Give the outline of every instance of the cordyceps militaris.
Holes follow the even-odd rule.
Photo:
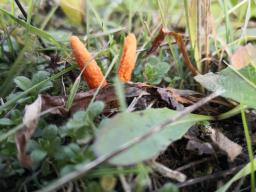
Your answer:
[[[101,82],[103,82],[103,86],[107,85],[107,81],[106,81],[102,72],[100,68],[90,53],[79,39],[77,36],[71,36],[70,40],[71,48],[72,48],[74,57],[75,57],[76,61],[79,66],[81,71],[83,71],[83,75],[84,79],[87,83],[90,89],[92,89],[96,88],[100,86]],[[137,43],[135,35],[131,33],[124,39],[123,52],[120,61],[118,69],[118,77],[121,81],[126,82],[130,81],[131,79],[132,73],[135,66],[136,59],[136,55]]]

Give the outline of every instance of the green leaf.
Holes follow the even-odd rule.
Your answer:
[[[89,107],[86,111],[80,111],[76,112],[73,116],[62,129],[64,135],[68,135],[72,137],[77,139],[84,138],[89,135],[89,134],[94,126],[93,121],[103,110],[104,108],[104,103],[100,101],[97,101],[92,104]]]
[[[22,76],[17,76],[14,80],[14,81],[17,86],[18,87],[22,90],[24,91],[28,89],[32,86],[32,84],[31,80],[26,77]]]
[[[0,126],[7,126],[12,125],[15,123],[13,121],[7,118],[0,118]]]
[[[168,183],[166,184],[161,188],[159,192],[178,192],[179,191],[177,186],[175,184],[171,183]]]
[[[165,76],[168,71],[169,71],[170,67],[170,65],[168,63],[160,61],[157,57],[153,56],[151,57],[150,57],[148,62],[145,66],[144,73],[144,75],[147,81],[151,84],[159,84]]]
[[[149,109],[132,113],[124,112],[119,114],[108,120],[102,121],[105,122],[101,124],[99,130],[96,134],[96,140],[93,146],[93,149],[97,156],[101,156],[112,152],[118,149],[122,145],[133,139],[146,133],[152,128],[164,122],[174,116],[178,112],[165,108],[161,109]],[[163,130],[155,134],[151,137],[137,144],[126,151],[117,156],[110,160],[110,164],[123,165],[129,165],[137,163],[151,158],[157,155],[167,147],[171,143],[181,138],[187,131],[191,126],[200,121],[207,120],[209,119],[209,117],[200,115],[190,114],[180,120],[167,127]]]
[[[71,21],[76,24],[81,24],[83,20],[84,11],[83,7],[83,0],[60,0],[60,6],[61,8],[65,14],[70,20]]]
[[[50,75],[48,72],[44,71],[38,71],[37,73],[33,75],[32,80],[33,85],[34,85],[38,84],[46,79],[48,79]],[[40,86],[35,89],[35,92],[40,93],[52,87],[53,87],[53,83],[50,81],[48,81],[46,82]]]
[[[256,102],[255,98],[256,92],[256,70],[255,66],[251,65],[249,65],[237,71],[231,68],[227,68],[221,71],[220,73],[216,74],[212,73],[208,73],[204,75],[196,75],[195,80],[199,82],[202,86],[211,91],[221,90],[225,91],[224,92],[220,94],[224,97],[229,98],[248,106],[249,107],[256,108]]]
[[[38,149],[36,150],[35,150],[31,152],[31,158],[33,162],[37,164],[37,163],[41,161],[46,157],[47,153],[44,151]]]

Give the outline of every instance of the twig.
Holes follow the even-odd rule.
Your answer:
[[[207,157],[202,159],[186,164],[185,165],[180,167],[174,170],[178,171],[182,171],[185,170],[189,168],[205,162],[209,160],[210,160],[214,159],[212,158]]]
[[[94,168],[109,160],[125,151],[129,149],[135,145],[141,142],[155,134],[163,130],[168,125],[170,125],[176,121],[180,119],[186,115],[197,109],[211,100],[216,97],[220,95],[221,91],[217,91],[202,99],[196,103],[186,108],[182,111],[178,112],[176,115],[159,125],[152,128],[147,132],[143,135],[138,137],[133,138],[133,139],[117,148],[116,150],[110,153],[101,156],[89,163],[80,166],[77,170],[66,175],[61,178],[56,180],[57,181],[48,186],[42,189],[37,191],[38,192],[46,192],[53,191],[58,189],[65,184],[71,181],[84,175]]]
[[[26,20],[27,18],[27,14],[20,2],[19,0],[15,0],[15,2],[18,7],[23,15]]]
[[[158,172],[163,176],[168,178],[173,179],[179,182],[184,182],[186,179],[186,175],[180,172],[175,170],[171,170],[171,169],[167,167],[162,164],[153,161],[153,162],[150,163],[150,167],[151,165],[153,169]]]
[[[131,192],[132,191],[131,188],[126,180],[125,176],[123,174],[119,174],[119,178],[121,182],[123,189],[125,192]],[[121,170],[124,168],[120,167],[118,168]]]
[[[209,175],[188,180],[183,183],[177,184],[177,187],[180,188],[186,187],[192,185],[208,180],[217,178],[222,177],[224,177],[234,173],[235,172],[236,172],[241,169],[244,165],[241,165],[230,169],[226,171],[222,171],[215,174]]]

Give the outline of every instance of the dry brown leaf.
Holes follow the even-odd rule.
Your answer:
[[[161,28],[158,34],[153,41],[151,46],[149,50],[146,52],[146,56],[147,56],[155,52],[156,50],[164,40],[166,34],[164,33],[166,33],[166,29],[162,28]]]
[[[250,64],[251,63],[256,63],[256,57],[255,55],[256,51],[256,47],[251,44],[247,44],[246,46],[242,46],[237,49],[236,50],[231,57],[231,62],[232,66],[236,68],[236,69],[240,69]]]
[[[68,113],[68,112],[65,108],[65,104],[67,100],[67,97],[61,96],[57,96],[43,95],[42,98],[42,112],[51,108],[52,110],[49,112],[52,114],[64,115]],[[100,101],[104,101],[105,105],[104,113],[106,113],[113,109],[118,107],[118,103],[117,98],[115,92],[115,88],[111,85],[107,85],[100,90],[95,99],[95,100]],[[86,92],[81,92],[77,93],[74,99],[71,109],[70,109],[69,113],[73,114],[77,111],[85,109],[89,104],[95,93],[96,89],[92,89]],[[136,84],[132,85],[127,84],[125,88],[125,94],[126,98],[135,97],[136,97],[140,95],[148,95],[148,93],[141,88],[140,88],[135,85]]]
[[[42,100],[41,96],[39,96],[36,101],[35,101],[31,104],[26,106],[25,110],[25,114],[23,118],[23,122],[24,126],[23,128],[16,132],[16,145],[18,154],[18,158],[20,162],[23,167],[30,168],[32,164],[32,160],[30,158],[26,153],[26,144],[33,134],[36,128],[38,122],[38,118],[41,111],[42,105]]]
[[[234,161],[237,156],[242,152],[242,147],[236,143],[232,141],[219,131],[209,127],[208,126],[207,131],[209,131],[209,135],[212,142],[219,148],[223,151],[227,153],[228,156],[230,161]]]
[[[206,154],[215,154],[215,151],[213,147],[210,143],[206,142],[202,142],[198,140],[191,140],[193,139],[189,140],[186,146],[186,149],[190,151],[196,151],[199,155]]]
[[[185,97],[184,97],[176,92],[175,89],[169,88],[157,88],[157,92],[158,92],[162,100],[163,100],[173,107],[178,110],[182,110],[184,108],[183,104],[193,104],[194,102],[190,100]]]

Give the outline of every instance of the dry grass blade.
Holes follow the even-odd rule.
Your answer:
[[[172,32],[170,32],[168,33],[167,34],[174,37],[176,41],[177,45],[179,48],[182,54],[184,61],[184,62],[189,69],[192,73],[194,75],[200,74],[199,73],[195,67],[194,67],[189,58],[189,56],[184,42],[182,38],[182,35],[178,33]]]
[[[158,34],[153,41],[151,46],[149,50],[146,52],[146,56],[147,56],[155,52],[156,50],[164,40],[165,38],[166,33],[165,33],[166,31],[162,26]]]
[[[176,41],[177,45],[179,48],[183,57],[184,61],[185,64],[192,73],[194,75],[200,74],[199,73],[195,67],[193,65],[190,60],[186,47],[185,43],[184,43],[182,35],[179,33],[173,32],[168,31],[168,29],[162,27],[159,32],[155,39],[154,39],[150,49],[147,51],[146,56],[150,55],[151,54],[156,51],[156,50],[164,40],[165,37],[168,36],[174,37],[175,41]]]

